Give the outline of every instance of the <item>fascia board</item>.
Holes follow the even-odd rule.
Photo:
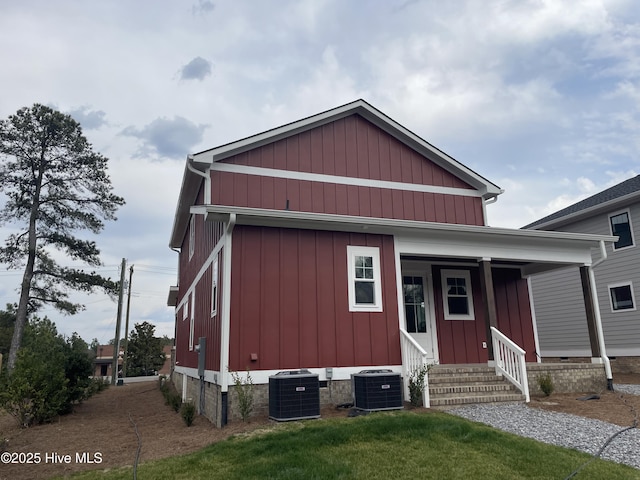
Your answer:
[[[178,198],[169,244],[170,248],[180,248],[186,231],[189,219],[189,209],[195,203],[200,186],[203,178],[190,171],[187,167],[186,161],[185,165],[180,192]]]
[[[446,170],[454,174],[480,191],[485,199],[500,195],[504,190],[446,154],[369,104],[363,100],[358,100],[348,104],[246,138],[192,155],[194,161],[209,164],[229,157],[293,135],[357,113],[400,141],[437,164]]]
[[[638,191],[583,209],[563,216],[529,228],[532,230],[544,230],[550,228],[557,228],[610,210],[614,210],[620,208],[640,199],[640,191]]]
[[[341,215],[279,210],[260,209],[244,207],[210,205],[204,207],[208,220],[222,220],[232,213],[236,214],[238,224],[265,226],[278,226],[294,228],[368,232],[372,233],[395,234],[402,233],[446,237],[452,235],[463,235],[471,241],[480,241],[484,239],[508,238],[511,243],[524,245],[536,241],[540,244],[545,243],[566,243],[588,247],[597,247],[601,241],[612,242],[617,240],[617,236],[564,232],[529,230],[441,223]]]

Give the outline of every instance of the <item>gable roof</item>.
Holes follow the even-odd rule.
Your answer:
[[[640,175],[631,178],[594,195],[540,219],[521,228],[528,229],[544,229],[563,225],[597,213],[604,210],[617,208],[632,201],[637,198],[640,198]]]
[[[390,135],[467,183],[477,190],[485,200],[496,197],[504,191],[496,185],[456,160],[392,119],[362,99],[287,124],[273,129],[188,156],[173,226],[170,247],[177,248],[181,244],[189,217],[189,207],[194,204],[202,181],[212,163],[321,126],[355,114],[359,115]]]

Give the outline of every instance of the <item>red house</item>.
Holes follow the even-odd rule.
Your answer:
[[[280,371],[305,368],[320,376],[322,401],[347,401],[351,397],[349,376],[364,369],[388,369],[403,374],[404,382],[419,365],[494,364],[526,394],[528,380],[519,365],[536,361],[537,341],[527,277],[532,274],[573,265],[589,268],[592,248],[615,237],[569,233],[492,228],[487,226],[485,205],[494,202],[503,190],[360,99],[355,102],[234,142],[188,156],[170,242],[171,248],[179,251],[179,282],[170,291],[168,304],[176,309],[174,383],[219,427],[236,414],[232,372],[249,373],[255,386],[257,408],[265,407],[268,377]],[[586,284],[584,301],[594,301]]]

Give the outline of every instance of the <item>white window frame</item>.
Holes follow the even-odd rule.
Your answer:
[[[622,251],[626,249],[633,248],[635,245],[635,240],[633,231],[633,227],[631,219],[631,214],[629,209],[625,209],[623,210],[614,212],[609,214],[608,217],[609,229],[612,235],[614,235],[612,222],[612,218],[618,216],[622,214],[626,214],[628,219],[629,226],[631,238],[631,244],[623,247],[616,248],[615,243],[611,246],[614,252]]]
[[[350,312],[383,312],[382,290],[381,285],[380,251],[378,247],[353,246],[347,246],[348,289],[349,309]],[[371,281],[373,285],[374,302],[370,304],[366,304],[356,303],[356,291],[355,287],[356,281]],[[366,279],[356,278],[356,257],[372,257],[373,279]]]
[[[637,303],[635,299],[633,284],[630,280],[626,282],[623,282],[612,284],[607,285],[607,289],[608,293],[611,310],[612,313],[616,313],[630,312],[635,311],[637,307]],[[630,289],[633,306],[632,308],[618,309],[614,309],[612,293],[613,288],[626,287],[627,285]]]
[[[217,316],[218,304],[218,292],[219,270],[218,255],[216,254],[214,259],[212,263],[212,277],[211,300],[211,317]]]
[[[186,320],[189,314],[189,300],[187,299],[183,306],[183,314],[182,319],[183,321]]]
[[[191,260],[194,254],[195,248],[195,215],[192,214],[190,219],[189,230],[189,260]]]
[[[444,320],[475,320],[475,315],[473,301],[473,291],[470,272],[469,270],[461,269],[443,269],[441,272],[441,287],[443,300]],[[447,278],[463,278],[465,281],[467,302],[469,310],[467,314],[451,314],[449,311],[447,288]]]
[[[194,323],[195,317],[194,313],[195,309],[195,291],[191,293],[190,323],[189,340],[189,350],[192,351],[194,347]]]

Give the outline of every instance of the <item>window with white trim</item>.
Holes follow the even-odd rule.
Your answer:
[[[470,277],[470,271],[466,270],[458,270],[448,269],[441,271],[442,290],[445,320],[475,320],[473,301],[472,288]]]
[[[633,291],[633,286],[631,282],[618,284],[608,285],[608,287],[610,296],[611,308],[613,312],[622,311],[632,311],[636,309]]]
[[[193,257],[195,249],[195,215],[191,215],[190,221],[189,232],[189,261]]]
[[[187,319],[189,312],[189,302],[187,298],[187,300],[183,306],[183,317],[182,319],[183,321]]]
[[[380,261],[379,247],[347,246],[348,268],[348,287],[349,311],[359,312],[379,312],[383,311],[382,302]]]
[[[615,235],[619,237],[618,241],[614,243],[613,250],[618,250],[623,248],[635,246],[632,231],[632,227],[630,219],[629,210],[623,212],[619,212],[615,214],[609,215],[609,222],[612,235]]]
[[[218,304],[218,280],[219,276],[218,269],[218,256],[217,253],[213,261],[212,270],[212,279],[211,302],[211,318],[217,314]]]
[[[191,303],[190,312],[191,310],[190,319],[189,342],[189,350],[191,351],[193,350],[194,342],[194,323],[195,317],[194,319],[195,303],[195,291],[191,293]]]

